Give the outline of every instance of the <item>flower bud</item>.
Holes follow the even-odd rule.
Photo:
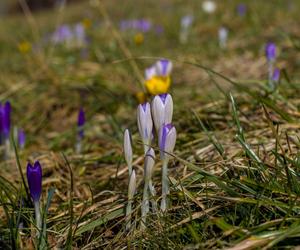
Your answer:
[[[129,184],[128,189],[128,199],[131,200],[132,200],[134,195],[136,191],[136,177],[135,170],[133,170],[130,176]]]
[[[131,137],[130,133],[128,129],[126,129],[124,133],[124,136],[123,147],[125,159],[129,169],[129,176],[131,176],[132,168],[133,155],[131,141]]]
[[[155,127],[158,133],[160,128],[163,124],[167,124],[172,122],[173,110],[173,102],[172,98],[170,94],[159,94],[161,95],[156,95],[153,100],[151,105],[152,111],[152,115]]]
[[[175,127],[171,124],[166,124],[161,127],[159,135],[159,141],[160,155],[162,160],[168,157],[173,151],[175,146],[176,140],[176,131]]]
[[[42,190],[42,169],[40,164],[39,161],[36,161],[33,166],[29,163],[28,162],[27,169],[27,179],[30,192],[30,194],[34,202],[38,202],[40,198]]]
[[[280,70],[277,68],[276,68],[273,73],[272,78],[272,79],[275,83],[279,82],[280,76]]]
[[[268,61],[274,61],[276,57],[276,45],[274,43],[270,42],[266,44],[265,51],[266,57]]]
[[[85,114],[83,108],[80,108],[78,115],[77,125],[78,127],[78,136],[81,140],[84,136],[84,132],[83,128],[85,123]]]
[[[145,148],[147,148],[150,146],[153,135],[152,136],[153,125],[151,113],[151,108],[149,103],[147,102],[148,103],[140,104],[138,105],[137,114],[137,119],[138,129],[143,142],[145,144]]]
[[[155,153],[153,149],[151,147],[147,152],[145,156],[144,169],[145,183],[151,180],[152,175],[153,171],[153,169],[155,162]]]
[[[25,144],[26,137],[25,133],[23,129],[18,129],[18,135],[17,133],[18,137],[18,144],[20,148],[24,148]]]

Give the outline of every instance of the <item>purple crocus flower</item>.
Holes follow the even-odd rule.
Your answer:
[[[30,192],[30,194],[34,202],[34,203],[39,202],[42,190],[42,169],[40,164],[39,161],[36,161],[33,166],[29,163],[28,162],[27,169],[27,179]]]
[[[170,123],[162,126],[159,137],[159,147],[161,151],[161,157],[163,160],[166,156],[165,152],[166,153],[172,153],[174,149],[176,141],[176,130],[174,126]]]
[[[266,57],[269,62],[274,61],[276,57],[276,45],[274,43],[270,42],[266,44],[265,51]]]
[[[84,132],[83,127],[85,123],[85,114],[83,108],[81,107],[78,114],[78,120],[77,124],[78,128],[78,135],[81,140],[84,136]]]
[[[25,142],[26,138],[25,133],[23,129],[19,129],[18,132],[18,144],[20,148],[24,148],[25,144]]]
[[[147,32],[151,29],[152,25],[152,23],[150,21],[143,19],[139,20],[138,21],[137,29],[141,31],[142,32]]]
[[[157,73],[158,75],[165,76],[170,75],[170,74],[172,70],[172,66],[173,66],[171,61],[166,59],[162,59],[156,62],[156,67]]]
[[[73,37],[73,33],[69,25],[62,25],[57,28],[57,29],[54,33],[52,38],[53,42],[58,44],[59,43],[63,43],[68,41],[72,39]]]
[[[1,125],[0,127],[3,134],[4,138],[9,138],[10,132],[10,126],[11,122],[10,118],[11,112],[11,106],[9,101],[8,101],[3,105],[5,106],[0,105],[0,121]]]
[[[237,12],[240,17],[246,16],[245,15],[247,11],[247,7],[246,4],[242,3],[238,4],[237,8]]]
[[[161,94],[155,96],[151,104],[152,114],[153,121],[157,132],[158,133],[162,125],[171,123],[172,119],[173,111],[173,102],[172,98],[170,94]]]
[[[272,79],[274,82],[278,82],[280,78],[280,69],[276,68],[273,73]]]
[[[145,32],[151,31],[150,30],[152,27],[152,23],[149,21],[145,19],[134,19],[132,20],[124,20],[120,21],[120,22],[119,26],[122,31],[125,31],[129,29],[136,30],[146,33]]]

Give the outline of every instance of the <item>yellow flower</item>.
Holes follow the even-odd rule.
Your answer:
[[[135,33],[134,40],[135,44],[137,45],[141,45],[144,41],[144,35],[141,33],[137,33],[136,35]]]
[[[143,103],[145,103],[147,98],[145,93],[143,92],[137,92],[135,96],[136,96],[137,101],[142,104]]]
[[[86,18],[85,18],[81,21],[83,22],[81,22],[85,29],[86,29],[90,28],[92,23],[90,19]]]
[[[21,41],[18,45],[18,48],[21,53],[25,54],[29,52],[32,48],[31,43],[30,43],[26,41],[22,42]]]
[[[155,95],[160,94],[167,93],[170,87],[171,81],[171,80],[169,76],[153,76],[153,77],[145,81],[145,85],[147,90],[150,94]]]

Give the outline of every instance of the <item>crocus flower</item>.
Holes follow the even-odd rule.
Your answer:
[[[35,212],[36,224],[38,231],[38,236],[41,229],[42,225],[40,210],[40,203],[39,203],[42,190],[42,169],[40,164],[39,161],[36,161],[33,166],[29,163],[28,162],[27,169],[27,179],[31,197],[33,201],[34,205]]]
[[[166,76],[170,75],[173,66],[171,61],[166,59],[160,59],[162,60],[158,60],[155,65],[156,67],[156,74],[160,76]]]
[[[152,190],[149,188],[152,188],[152,183],[151,181],[153,169],[155,162],[155,153],[153,149],[151,147],[147,152],[145,156],[144,169],[144,182],[143,199],[141,209],[142,220],[141,221],[141,227],[142,229],[145,228],[146,224],[146,217],[149,211],[149,194],[150,194]]]
[[[25,133],[23,129],[18,129],[18,144],[21,149],[23,149],[25,145],[25,142],[26,138]]]
[[[145,86],[147,90],[150,94],[155,95],[162,94],[168,92],[171,83],[170,74],[172,70],[172,62],[166,59],[162,59],[158,61],[153,65],[145,70]]]
[[[175,146],[176,140],[176,131],[175,127],[172,124],[168,123],[170,124],[165,124],[161,127],[159,137],[159,146],[161,155],[161,159],[166,159],[164,158],[169,157],[169,154],[173,152]]]
[[[275,61],[276,55],[276,45],[274,43],[270,42],[266,44],[265,51],[266,57],[269,62],[271,62]]]
[[[124,133],[123,147],[125,159],[128,167],[129,172],[129,176],[131,176],[132,171],[132,167],[133,155],[131,141],[131,137],[130,133],[128,129],[126,129]]]
[[[75,25],[74,30],[74,34],[77,44],[78,47],[81,47],[85,45],[86,43],[86,37],[85,30],[84,26],[80,23],[79,23]]]
[[[153,100],[151,105],[153,121],[157,132],[158,133],[162,125],[171,123],[173,114],[173,102],[172,98],[170,94],[159,94],[161,95],[156,95]]]
[[[58,44],[62,43],[69,42],[73,39],[73,33],[71,27],[68,25],[62,25],[57,28],[57,29],[54,33],[52,39],[53,43]]]
[[[222,28],[221,26],[218,32],[219,40],[219,45],[221,49],[225,49],[226,47],[228,36],[228,29],[226,27],[222,26]]]
[[[245,15],[247,11],[247,6],[243,3],[239,3],[241,4],[238,4],[237,8],[237,12],[240,17],[246,16]]]
[[[214,11],[215,13],[216,7],[216,3],[214,1],[210,0],[207,0],[202,3],[202,7],[203,11],[209,14],[213,13]]]
[[[152,134],[153,126],[152,118],[151,113],[151,107],[149,103],[147,102],[148,103],[140,104],[138,105],[137,114],[137,119],[138,129],[144,145],[144,149],[145,153],[147,152],[152,140],[153,136]]]
[[[40,201],[39,200],[41,195],[42,187],[42,169],[40,164],[39,161],[37,161],[33,164],[35,165],[30,165],[32,164],[28,163],[27,168],[27,179],[30,192],[30,194],[34,202]]]
[[[167,196],[169,192],[168,168],[168,164],[170,156],[174,149],[176,141],[176,131],[175,127],[171,124],[165,124],[161,127],[159,135],[159,141],[160,155],[162,162],[162,195],[161,206],[161,210],[164,211],[167,209]]]
[[[133,198],[136,191],[136,177],[135,170],[133,170],[130,176],[130,178],[128,188],[128,202],[126,208],[126,230],[129,230],[131,226],[131,218],[132,208]]]
[[[276,68],[274,69],[276,70],[274,70],[272,78],[273,82],[278,83],[280,78],[280,69]]]
[[[1,112],[2,124],[3,133],[4,137],[8,139],[10,134],[11,120],[10,115],[11,117],[11,106],[9,101],[7,101],[2,108]]]
[[[181,43],[186,43],[188,39],[189,29],[192,24],[193,20],[193,16],[191,15],[186,15],[181,18],[181,25],[180,30],[179,39]]]
[[[85,124],[85,113],[82,107],[81,107],[78,114],[77,124],[78,128],[78,135],[79,139],[83,139],[84,135],[84,130],[83,128]]]
[[[152,67],[146,68],[145,73],[145,79],[148,80],[154,77],[155,75],[156,77],[156,67],[154,66],[150,66]]]

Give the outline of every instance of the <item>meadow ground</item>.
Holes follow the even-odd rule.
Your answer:
[[[0,181],[0,249],[62,249],[287,249],[296,249],[300,242],[300,191],[299,118],[300,92],[299,57],[300,39],[299,19],[300,1],[263,1],[244,0],[247,10],[245,16],[239,16],[236,11],[239,0],[217,1],[217,11],[211,14],[203,12],[200,1],[189,0],[101,1],[94,0],[59,6],[55,9],[32,13],[23,5],[24,13],[6,16],[0,20],[0,97],[3,102],[9,100],[12,107],[12,126],[24,129],[27,138],[24,149],[13,150],[5,157],[5,145],[1,146]],[[143,185],[143,149],[136,123],[137,93],[142,91],[144,70],[161,57],[173,61],[172,84],[170,90],[174,103],[173,123],[177,130],[177,142],[169,166],[170,193],[169,197],[171,205],[167,212],[149,213],[145,230],[139,228]],[[45,229],[40,241],[36,239],[35,217],[32,203],[26,192],[26,164],[39,159],[43,172],[43,179],[41,204]],[[128,170],[123,155],[123,132],[127,127],[132,131],[134,168],[137,175],[137,190],[133,203],[133,224],[129,232],[125,230],[125,209],[127,202]],[[56,28],[63,24],[73,24],[83,22],[88,42],[83,45],[54,44],[49,38]],[[275,91],[268,89],[268,65],[265,56],[265,44],[271,41],[277,45],[276,65],[281,71],[280,81]],[[144,18],[152,22],[151,31],[119,30],[119,21]],[[77,116],[80,106],[85,110],[86,120],[81,152],[76,154]],[[153,177],[156,193],[155,200],[161,200],[161,165],[158,146],[154,146],[157,156]],[[183,44],[179,42],[180,22],[183,15],[193,15],[194,19],[190,28],[187,42]],[[229,37],[226,49],[219,49],[218,30],[222,25],[228,27]]]

